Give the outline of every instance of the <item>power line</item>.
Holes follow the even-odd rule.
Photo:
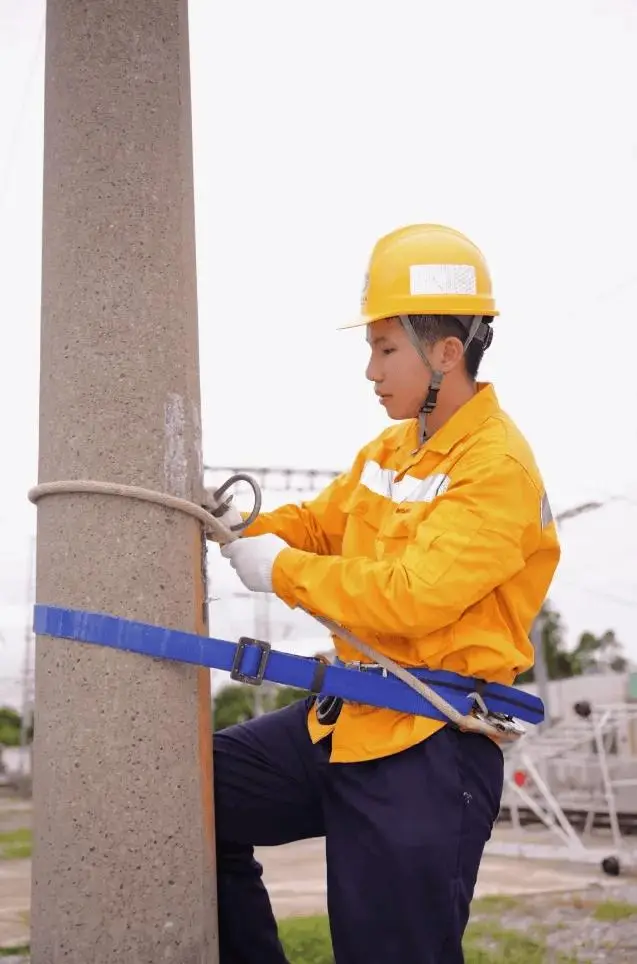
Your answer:
[[[626,606],[630,608],[637,608],[637,595],[632,599],[611,593],[604,590],[592,588],[569,580],[560,579],[562,584],[583,593],[594,596],[607,599],[618,604]]]
[[[556,514],[556,522],[565,521],[583,514],[606,506],[612,503],[625,503],[633,506],[637,506],[637,499],[625,494],[619,494],[603,493],[599,500],[592,500],[572,507]]]
[[[209,474],[210,484],[223,483],[229,476],[239,473],[245,473],[255,478],[261,488],[269,492],[294,492],[299,493],[320,491],[335,478],[341,474],[341,470],[331,469],[284,467],[244,467],[214,466],[204,465],[204,472]],[[236,487],[237,493],[250,492],[250,487],[245,483],[238,483]]]

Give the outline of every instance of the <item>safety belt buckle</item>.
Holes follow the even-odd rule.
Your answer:
[[[482,696],[479,692],[468,693],[468,698],[474,701],[469,718],[478,721],[479,725],[483,728],[482,732],[500,745],[515,742],[526,734],[526,728],[512,717],[496,712],[490,711],[486,705]]]
[[[353,669],[362,672],[381,671],[380,675],[384,678],[388,678],[388,672],[386,668],[377,663],[364,662],[360,660],[355,660],[353,661],[349,661],[343,664],[346,669]]]
[[[377,663],[370,663],[360,662],[358,669],[362,672],[371,672],[380,671],[380,676],[384,678],[388,678],[388,672],[386,668]]]
[[[230,673],[230,678],[236,681],[251,685],[258,686],[262,684],[264,677],[271,650],[271,644],[267,642],[248,637],[241,637],[238,642]],[[241,666],[244,654],[248,647],[256,647],[259,651],[259,660],[256,673],[254,674],[245,673],[241,671]]]

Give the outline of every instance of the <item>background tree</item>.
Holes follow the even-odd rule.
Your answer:
[[[568,650],[565,639],[565,632],[561,615],[547,600],[542,607],[540,617],[542,621],[542,641],[549,680],[556,680],[598,672],[625,672],[628,668],[628,661],[624,654],[623,645],[617,639],[614,630],[608,630],[599,636],[587,631],[581,634],[574,648]],[[534,682],[534,670],[531,669],[516,679],[519,684]]]
[[[617,639],[614,630],[608,630],[599,637],[589,632],[582,633],[573,654],[573,665],[575,673],[616,672],[626,672],[629,663],[624,655],[622,645]]]
[[[255,697],[256,693],[255,687],[248,684],[228,684],[220,689],[215,697],[213,705],[213,730],[217,731],[231,725],[251,719],[256,715]],[[262,709],[266,712],[282,708],[308,696],[307,691],[285,686],[270,686],[262,691],[261,696]]]
[[[217,731],[234,724],[254,718],[254,689],[248,685],[226,685],[217,692],[213,705],[213,729]]]
[[[279,709],[289,705],[302,699],[306,699],[309,695],[307,691],[293,687],[282,686],[277,689],[277,691],[274,703],[274,708]]]
[[[0,746],[15,747],[20,745],[21,741],[21,717],[19,713],[8,707],[0,707]]]

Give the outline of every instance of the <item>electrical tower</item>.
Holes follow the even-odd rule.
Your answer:
[[[208,487],[216,487],[222,484],[230,476],[237,473],[244,473],[250,475],[257,481],[264,493],[287,493],[308,494],[321,491],[330,482],[340,474],[341,470],[319,469],[314,468],[304,469],[288,467],[232,467],[210,466],[204,465],[204,471],[208,478],[206,483]],[[236,492],[242,494],[251,490],[246,483],[237,483]]]

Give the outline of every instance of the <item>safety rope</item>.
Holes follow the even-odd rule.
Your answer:
[[[39,484],[28,491],[28,500],[35,504],[44,496],[71,494],[93,494],[129,498],[156,504],[165,508],[177,510],[195,518],[203,524],[205,531],[225,542],[233,541],[236,537],[221,521],[204,508],[186,499],[142,487],[113,483],[98,482],[90,480],[78,480],[74,481],[59,481]]]
[[[92,494],[136,499],[185,513],[201,522],[206,533],[222,544],[230,543],[241,537],[241,533],[256,517],[261,507],[261,492],[258,483],[250,476],[241,473],[233,475],[212,495],[216,502],[237,482],[243,481],[250,485],[255,495],[255,507],[240,526],[230,528],[208,510],[189,500],[142,487],[89,480],[58,481],[38,484],[29,490],[28,499],[35,505],[44,497],[55,495]],[[347,642],[383,669],[397,677],[431,703],[460,730],[481,733],[500,743],[516,741],[526,731],[517,721],[488,711],[478,692],[467,694],[473,705],[468,714],[462,714],[424,682],[413,675],[410,671],[367,644],[345,628],[330,620],[299,607],[330,632]],[[221,503],[217,511],[224,509]]]

